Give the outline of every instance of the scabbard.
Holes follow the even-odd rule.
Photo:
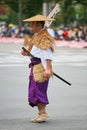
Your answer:
[[[61,77],[57,74],[53,72],[54,77],[55,76],[67,84],[71,86],[71,83],[70,83]]]

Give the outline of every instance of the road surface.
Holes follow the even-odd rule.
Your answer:
[[[85,48],[81,49],[69,48],[56,48],[56,51],[54,55],[53,66],[54,71],[59,75],[68,81],[73,85],[69,86],[60,80],[55,77],[51,78],[48,91],[48,95],[50,104],[47,106],[47,110],[49,114],[49,117],[47,121],[43,123],[32,123],[31,120],[37,113],[37,109],[35,108],[31,108],[28,104],[27,100],[28,78],[29,72],[30,70],[28,69],[29,57],[24,57],[20,55],[20,52],[22,45],[18,44],[0,44],[0,130],[87,130],[87,49]]]

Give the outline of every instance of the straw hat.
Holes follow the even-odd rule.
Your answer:
[[[36,15],[30,18],[24,20],[22,21],[27,22],[40,21],[53,21],[55,19],[47,17],[43,15],[38,15],[40,14]]]
[[[9,24],[9,27],[14,27],[16,25],[12,24]]]

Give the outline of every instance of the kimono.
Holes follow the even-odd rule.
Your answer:
[[[38,103],[42,103],[46,105],[49,104],[47,93],[49,81],[49,78],[44,77],[43,74],[43,73],[46,68],[46,60],[48,59],[52,61],[53,60],[54,44],[54,40],[47,31],[48,30],[43,30],[37,34],[33,34],[35,35],[32,37],[29,49],[28,49],[34,57],[31,58],[31,64],[30,62],[29,66],[31,69],[29,77],[28,95],[28,99],[29,103],[32,107],[37,106]]]

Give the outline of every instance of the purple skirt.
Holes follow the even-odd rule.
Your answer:
[[[47,95],[47,91],[48,87],[49,79],[41,83],[35,81],[33,75],[33,71],[32,68],[30,74],[29,79],[28,94],[28,101],[29,103],[32,107],[37,106],[38,103],[42,103],[46,105],[49,104],[48,98]],[[33,62],[32,60],[31,62]]]

